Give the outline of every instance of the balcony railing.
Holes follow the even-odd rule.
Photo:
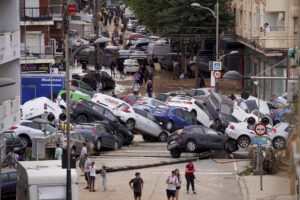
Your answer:
[[[53,58],[55,54],[53,46],[30,46],[30,44],[27,44],[26,48],[24,43],[21,43],[21,58],[24,59],[49,59]]]
[[[0,64],[2,64],[20,58],[20,31],[18,30],[11,32],[0,33]]]
[[[26,7],[26,8],[21,9],[21,14],[20,12],[21,20],[24,21],[47,21],[52,20],[51,8],[49,7],[40,7],[30,8]]]
[[[63,8],[62,10],[62,5],[50,5],[50,13],[52,17],[54,17],[61,18],[62,16],[62,12]]]

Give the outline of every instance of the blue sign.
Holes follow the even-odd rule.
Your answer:
[[[252,143],[257,144],[267,144],[268,137],[266,136],[255,136],[254,138],[254,142]]]
[[[222,69],[222,63],[220,62],[213,62],[213,71],[223,70]]]

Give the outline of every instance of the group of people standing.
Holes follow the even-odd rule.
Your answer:
[[[133,78],[134,82],[132,87],[134,96],[135,95],[139,95],[139,92],[140,88],[143,84],[145,81],[145,86],[147,93],[149,97],[152,97],[153,89],[153,75],[150,71],[150,74],[147,69],[141,67],[141,69],[137,72],[134,73]]]

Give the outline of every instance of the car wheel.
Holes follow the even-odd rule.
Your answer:
[[[167,133],[163,132],[159,135],[159,141],[162,142],[167,142],[168,138],[168,137]]]
[[[191,140],[188,140],[186,143],[186,144],[185,148],[187,152],[195,152],[196,150],[197,145],[196,145],[195,141]]]
[[[237,144],[242,148],[246,148],[249,144],[250,146],[250,138],[248,136],[242,135],[244,136],[240,136],[237,141]]]
[[[173,122],[170,120],[169,120],[164,124],[164,128],[169,131],[171,131],[173,128]]]
[[[172,149],[170,152],[172,158],[179,158],[181,154],[181,150],[178,148],[174,148],[176,149]]]
[[[281,137],[278,137],[274,138],[272,142],[275,149],[276,149],[280,150],[284,148],[286,144],[285,139]]]
[[[101,146],[101,142],[99,138],[96,143],[96,151],[100,151],[102,144]]]
[[[31,142],[31,140],[26,136],[20,136],[21,143],[23,148],[25,148],[29,146],[30,146]]]
[[[193,119],[197,117],[197,112],[194,110],[193,109],[190,113]]]
[[[236,142],[233,140],[228,140],[227,142],[226,140],[225,149],[226,149],[228,153],[232,153],[238,150],[238,148]]]
[[[88,121],[88,117],[87,119],[86,115],[81,114],[76,117],[76,121],[78,124],[83,123],[87,123]]]
[[[121,133],[117,133],[117,135],[119,139],[121,144],[124,145],[126,143],[126,139],[124,135]]]
[[[72,154],[76,155],[76,151],[75,147],[73,147],[70,152],[70,154]]]
[[[135,121],[132,119],[130,119],[126,121],[126,127],[131,130],[134,129],[135,125]]]

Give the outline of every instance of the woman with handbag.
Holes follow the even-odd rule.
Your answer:
[[[194,173],[195,169],[194,171],[194,166],[192,162],[193,161],[189,161],[189,162],[186,166],[185,179],[186,177],[187,185],[187,193],[189,193],[189,188],[190,184],[192,186],[193,194],[196,194],[194,186],[194,181],[195,177]]]

